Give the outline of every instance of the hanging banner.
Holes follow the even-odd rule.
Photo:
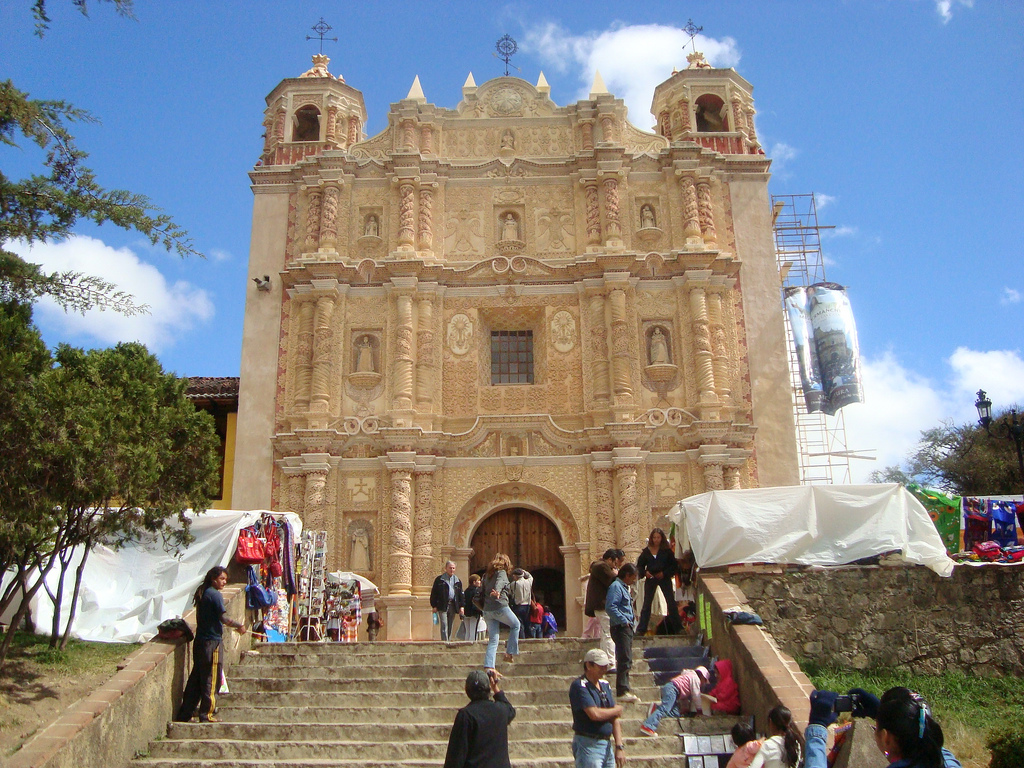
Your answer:
[[[922,504],[928,512],[948,553],[952,554],[961,551],[960,532],[960,510],[961,502],[960,497],[951,497],[937,490],[926,489],[916,484],[912,483],[906,487]]]
[[[806,408],[809,413],[822,411],[833,416],[842,406],[864,401],[859,360],[859,347],[852,310],[844,287],[835,283],[817,283],[806,288],[794,287],[785,289],[785,302],[791,323],[799,364]]]

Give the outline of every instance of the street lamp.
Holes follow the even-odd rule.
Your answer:
[[[1008,414],[1003,416],[1001,420],[995,421],[996,431],[992,430],[993,422],[991,408],[992,404],[984,390],[979,390],[975,404],[979,415],[979,423],[990,436],[1009,439],[1014,443],[1016,449],[1018,461],[1018,468],[1022,484],[1024,486],[1024,420],[1019,419],[1016,408],[1011,408]]]

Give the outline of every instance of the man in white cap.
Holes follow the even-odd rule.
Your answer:
[[[701,695],[701,685],[709,679],[707,667],[699,666],[691,670],[687,669],[661,687],[661,704],[653,705],[647,718],[640,727],[641,734],[650,737],[658,737],[657,728],[661,719],[666,716],[679,717],[681,712],[694,713],[703,711]]]
[[[609,656],[599,648],[588,650],[583,659],[584,673],[572,683],[569,693],[570,705],[572,710],[574,735],[572,745],[576,768],[621,768],[625,763],[625,754],[620,719],[623,711],[622,706],[616,705],[609,683],[603,678],[611,663]]]

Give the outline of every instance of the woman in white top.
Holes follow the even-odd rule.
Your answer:
[[[792,722],[792,716],[789,709],[780,705],[772,709],[768,715],[768,738],[764,740],[760,749],[750,764],[750,768],[796,768],[802,764],[804,747],[804,740]]]

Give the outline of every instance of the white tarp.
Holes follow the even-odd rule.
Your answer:
[[[897,484],[782,487],[708,492],[679,501],[668,516],[688,539],[699,567],[758,562],[816,565],[838,565],[900,549],[906,561],[925,565],[942,576],[951,576],[954,564],[947,554],[928,512],[906,489]]]
[[[155,636],[157,625],[164,620],[185,614],[192,609],[191,599],[207,571],[215,565],[227,566],[236,550],[238,531],[260,519],[264,511],[209,510],[199,515],[191,514],[191,532],[196,540],[177,557],[164,550],[160,537],[143,543],[130,544],[116,551],[102,545],[94,548],[87,559],[72,635],[85,640],[112,642],[144,642]],[[42,588],[34,599],[32,608],[38,631],[49,632],[53,614],[53,604]],[[65,595],[62,610],[65,621],[69,613],[75,571],[81,559],[76,555],[65,579]],[[284,516],[292,527],[297,542],[300,538],[302,527],[300,518],[292,513],[273,513],[278,517]],[[55,567],[48,576],[47,583],[55,592],[59,572]]]

